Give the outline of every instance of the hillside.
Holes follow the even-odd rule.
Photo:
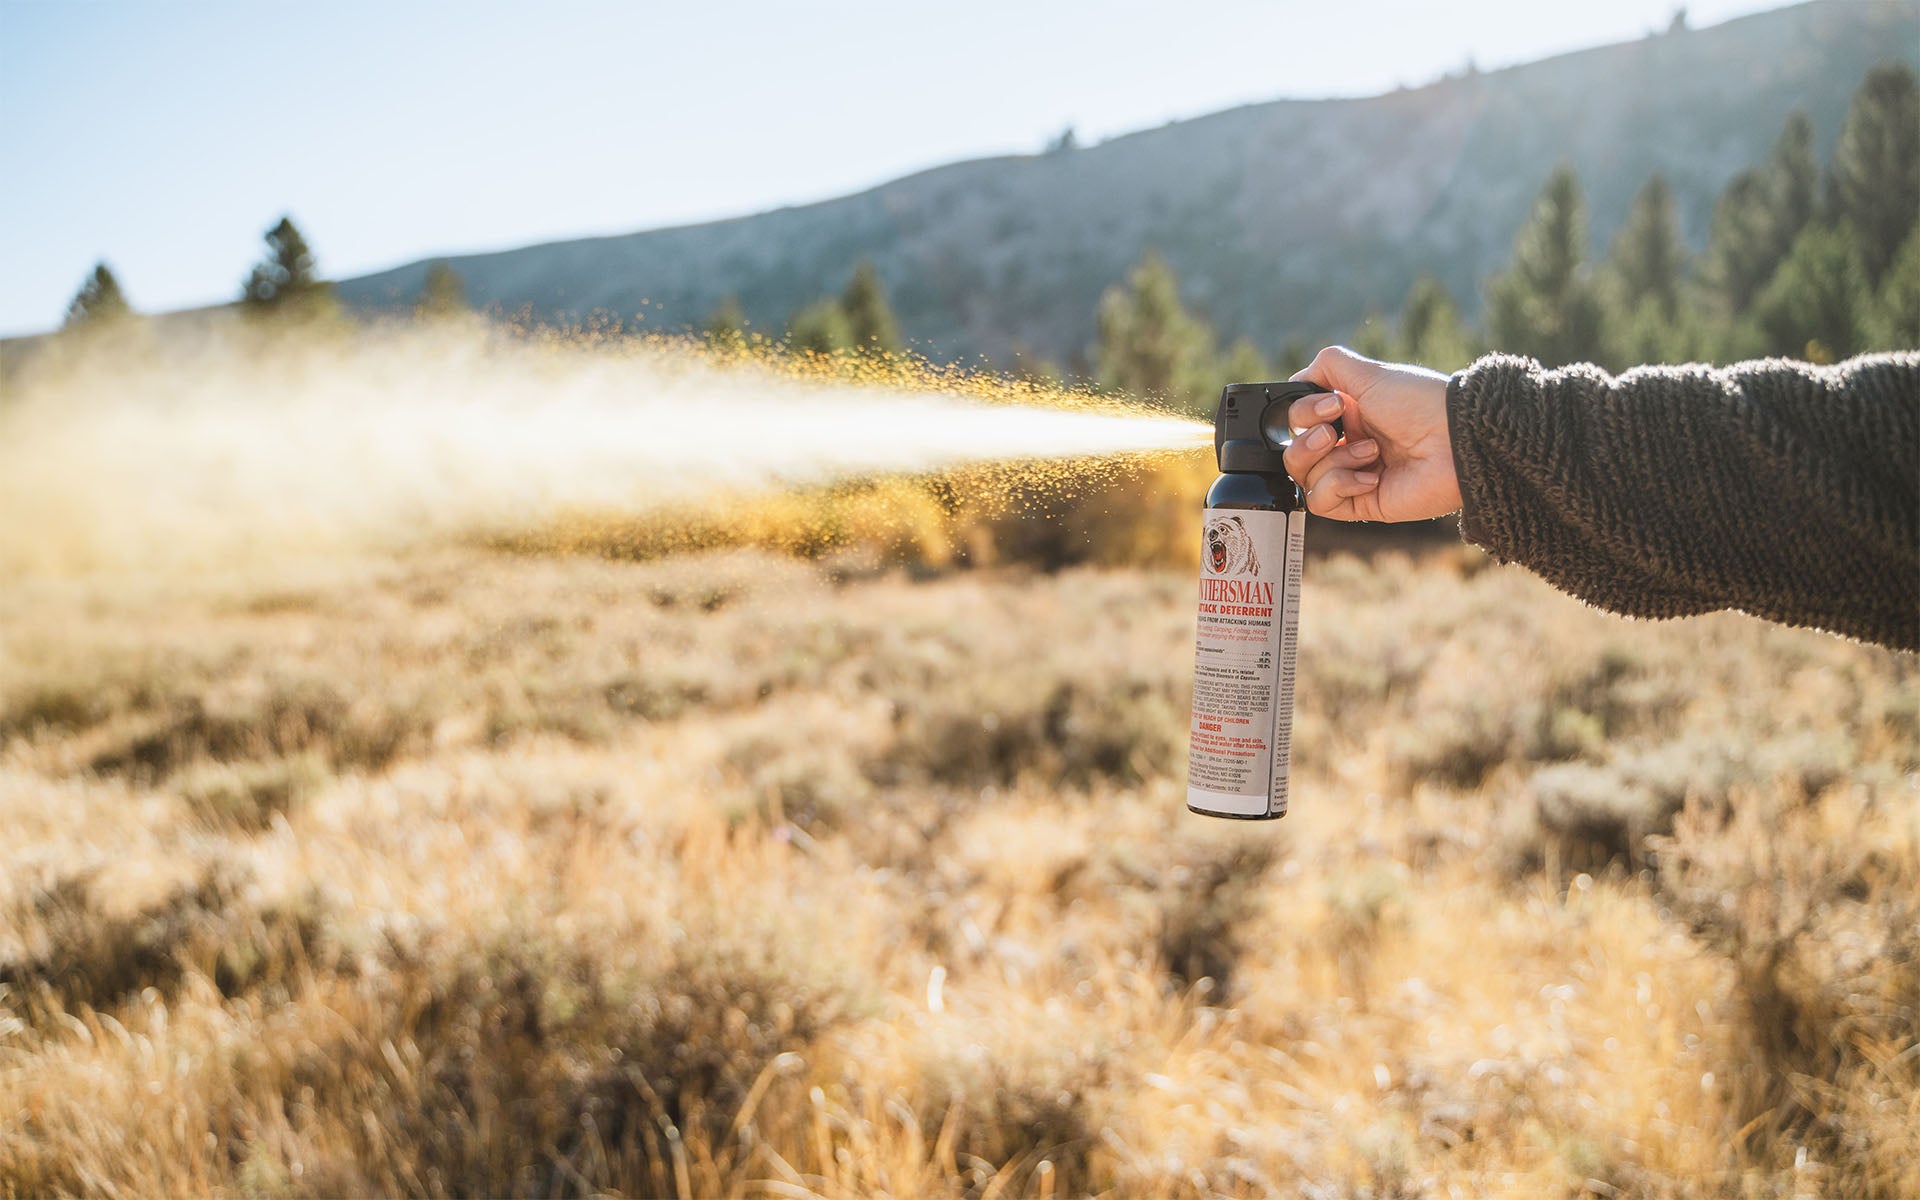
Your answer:
[[[1393,311],[1418,273],[1436,273],[1470,309],[1486,276],[1498,268],[1542,181],[1559,160],[1573,163],[1586,186],[1595,247],[1603,247],[1622,221],[1633,193],[1654,170],[1668,175],[1689,241],[1703,244],[1714,196],[1733,174],[1763,158],[1793,108],[1812,114],[1823,158],[1829,152],[1853,90],[1871,64],[1896,53],[1920,64],[1920,9],[1909,3],[1814,3],[1364,99],[1283,101],[1248,106],[1074,150],[955,163],[843,198],[720,222],[450,258],[476,303],[560,319],[646,311],[648,325],[694,325],[731,293],[758,326],[778,330],[797,306],[843,285],[855,260],[871,257],[891,292],[907,337],[935,357],[1007,356],[1019,346],[1065,360],[1091,344],[1097,298],[1151,245],[1169,257],[1192,301],[1227,335],[1247,334],[1271,351],[1289,339],[1343,335],[1369,307]],[[410,303],[425,279],[426,260],[343,282],[342,294],[364,308]]]

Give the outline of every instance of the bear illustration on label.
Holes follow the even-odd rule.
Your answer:
[[[1210,573],[1222,575],[1259,575],[1260,568],[1252,539],[1239,516],[1217,518],[1208,523],[1205,532],[1205,563]]]

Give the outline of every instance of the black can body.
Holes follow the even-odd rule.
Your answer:
[[[1289,805],[1292,713],[1305,515],[1304,496],[1279,462],[1282,448],[1265,429],[1285,429],[1284,409],[1298,398],[1326,390],[1310,383],[1234,384],[1224,391],[1216,422],[1216,449],[1222,472],[1207,492],[1204,511],[1187,802],[1191,812],[1246,821],[1284,817]]]

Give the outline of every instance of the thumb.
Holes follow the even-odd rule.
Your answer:
[[[1305,381],[1354,397],[1361,395],[1381,377],[1385,366],[1340,345],[1322,348],[1308,366],[1291,377],[1295,381]]]

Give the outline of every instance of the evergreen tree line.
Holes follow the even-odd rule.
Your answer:
[[[1486,316],[1488,341],[1499,349],[1530,354],[1550,364],[1590,360],[1616,369],[1650,361],[1724,361],[1774,354],[1828,363],[1866,350],[1920,347],[1920,86],[1905,64],[1886,64],[1870,72],[1854,99],[1824,175],[1816,157],[1812,124],[1803,112],[1790,115],[1767,162],[1732,179],[1715,204],[1705,253],[1693,261],[1681,240],[1670,189],[1658,174],[1645,182],[1604,261],[1588,264],[1579,183],[1568,167],[1554,172],[1517,241],[1510,267],[1488,285]]]
[[[243,281],[237,303],[241,313],[252,320],[313,326],[336,326],[345,322],[345,314],[331,283],[320,275],[314,255],[305,237],[289,216],[284,216],[263,235],[265,250]],[[86,278],[67,309],[62,329],[70,331],[110,329],[136,315],[111,267],[102,260]],[[416,318],[442,318],[469,311],[463,280],[447,263],[437,261],[429,267],[422,291],[413,309]]]
[[[1658,173],[1647,180],[1603,259],[1590,259],[1580,180],[1569,165],[1554,170],[1515,241],[1510,262],[1485,285],[1484,330],[1470,324],[1443,284],[1427,275],[1412,284],[1396,326],[1376,312],[1365,317],[1348,342],[1361,353],[1454,371],[1489,349],[1528,355],[1550,366],[1589,361],[1617,371],[1648,362],[1727,362],[1773,354],[1827,363],[1870,350],[1920,348],[1920,86],[1906,64],[1874,67],[1856,93],[1824,175],[1816,156],[1812,123],[1803,111],[1792,113],[1766,162],[1733,178],[1715,202],[1705,252],[1691,256],[1682,238],[1670,186]],[[1310,350],[1296,341],[1270,366],[1245,339],[1222,352],[1212,328],[1181,304],[1177,281],[1164,260],[1151,253],[1101,301],[1093,379],[1118,391],[1159,396],[1207,412],[1224,382],[1286,376],[1306,365]]]
[[[1482,329],[1469,322],[1446,287],[1430,275],[1413,282],[1395,324],[1379,313],[1368,313],[1347,342],[1361,353],[1454,371],[1490,349],[1526,355],[1552,366],[1591,361],[1617,371],[1648,362],[1725,362],[1774,354],[1826,363],[1869,350],[1920,348],[1920,86],[1906,64],[1874,67],[1856,93],[1824,173],[1816,155],[1812,122],[1803,111],[1790,115],[1767,161],[1732,178],[1715,203],[1704,253],[1691,255],[1681,235],[1672,190],[1659,173],[1647,179],[1603,259],[1590,258],[1584,202],[1577,173],[1565,164],[1553,171],[1515,241],[1509,262],[1485,286]],[[1020,373],[1086,382],[1120,393],[1163,398],[1196,411],[1209,412],[1223,382],[1283,377],[1306,365],[1312,348],[1297,340],[1281,348],[1276,361],[1246,337],[1224,347],[1206,319],[1184,306],[1174,270],[1152,250],[1100,300],[1094,354],[1074,372],[1048,362],[1015,362]],[[823,300],[794,315],[789,340],[794,347],[825,353],[897,346],[897,329],[870,264],[862,263],[843,298]],[[739,309],[730,302],[713,318],[712,333],[739,336]]]
[[[1484,288],[1483,329],[1473,327],[1443,284],[1429,275],[1414,282],[1394,324],[1376,312],[1365,317],[1348,342],[1362,353],[1455,370],[1489,348],[1529,355],[1550,366],[1585,360],[1619,370],[1644,362],[1732,361],[1771,353],[1827,363],[1866,350],[1920,347],[1920,83],[1904,63],[1875,67],[1857,90],[1824,173],[1816,155],[1812,123],[1802,111],[1790,116],[1766,162],[1733,178],[1715,202],[1705,252],[1692,256],[1682,238],[1670,186],[1658,173],[1646,181],[1603,259],[1590,259],[1580,180],[1569,165],[1554,170],[1517,237],[1509,263]],[[1173,269],[1152,250],[1100,300],[1094,353],[1070,372],[1045,361],[1018,361],[1014,370],[1208,410],[1222,383],[1285,376],[1305,365],[1311,348],[1297,340],[1281,348],[1277,360],[1246,337],[1224,347],[1207,320],[1185,307]],[[341,307],[301,231],[285,216],[265,234],[265,251],[242,285],[239,307],[252,319],[313,324],[340,323]],[[791,316],[785,342],[791,350],[821,354],[890,354],[903,348],[899,326],[873,264],[861,261],[842,293],[812,302]],[[100,263],[67,309],[67,328],[115,326],[133,313],[110,267]],[[450,265],[434,263],[413,312],[433,320],[467,311],[464,285]],[[736,299],[728,298],[709,318],[704,333],[717,344],[745,344],[749,326]]]
[[[904,345],[897,320],[876,269],[868,260],[858,262],[845,289],[837,296],[826,296],[795,312],[789,320],[785,344],[793,351],[823,355],[846,354],[876,356],[900,353]],[[736,298],[730,296],[709,316],[704,331],[710,342],[729,346],[745,344],[749,335],[749,324]]]

